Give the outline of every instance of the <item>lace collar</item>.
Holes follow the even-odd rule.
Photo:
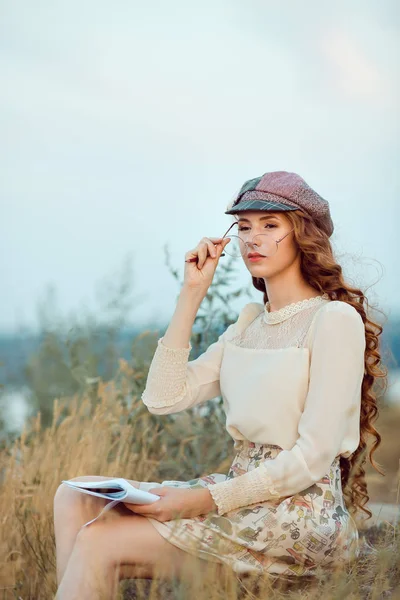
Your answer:
[[[263,321],[268,324],[275,324],[284,321],[300,311],[322,303],[329,299],[328,294],[324,293],[324,294],[289,304],[276,311],[270,312],[270,305],[269,301],[265,303],[264,308]]]

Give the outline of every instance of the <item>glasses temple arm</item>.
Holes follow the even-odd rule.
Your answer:
[[[294,231],[294,227],[292,230],[290,230],[279,239],[275,241],[278,243],[284,239],[290,232]]]
[[[223,239],[229,231],[233,226],[237,224],[237,222],[233,222],[235,223],[232,223],[228,229],[224,234],[222,237]]]

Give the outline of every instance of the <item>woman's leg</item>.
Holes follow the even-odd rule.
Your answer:
[[[54,523],[56,547],[57,579],[57,583],[60,584],[62,578],[75,543],[76,537],[82,525],[98,515],[108,501],[101,498],[78,492],[62,483],[57,490],[54,499]],[[106,514],[107,518],[113,519],[121,514],[126,514],[128,510],[125,506],[118,504]],[[73,480],[100,480],[109,479],[112,477],[98,476],[83,476],[73,478]],[[136,487],[139,487],[139,482],[134,480],[127,480]]]
[[[197,558],[178,548],[165,539],[144,516],[131,514],[121,515],[112,520],[100,520],[79,531],[63,577],[56,596],[57,600],[110,600],[116,597],[119,579],[157,576],[163,578],[169,578],[182,575],[187,576],[192,584],[197,574],[201,583],[209,564],[205,560]]]

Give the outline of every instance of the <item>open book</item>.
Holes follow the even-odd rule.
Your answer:
[[[111,500],[94,519],[84,524],[82,527],[86,526],[98,519],[102,514],[114,506],[119,502],[125,502],[133,504],[150,504],[160,499],[160,496],[137,488],[123,478],[112,478],[114,479],[96,480],[87,480],[83,481],[73,480],[64,480],[61,482],[80,492],[99,497],[104,499]]]

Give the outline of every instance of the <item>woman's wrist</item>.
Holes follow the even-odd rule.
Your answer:
[[[197,311],[200,306],[207,293],[207,289],[206,291],[195,287],[191,287],[185,284],[184,284],[181,289],[180,293],[180,297],[184,299],[184,302],[187,298],[191,304],[197,305]]]
[[[200,490],[196,490],[198,491],[200,496],[201,496],[201,504],[203,508],[202,512],[199,514],[206,514],[217,510],[217,505],[216,505],[212,496],[208,488],[204,488]]]

